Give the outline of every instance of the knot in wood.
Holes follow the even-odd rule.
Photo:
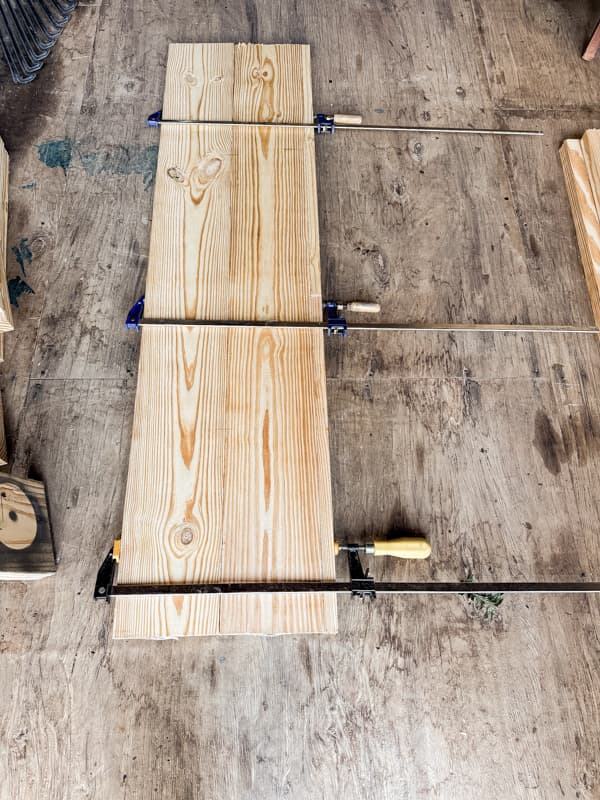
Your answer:
[[[167,171],[167,175],[172,179],[179,183],[185,183],[185,176],[183,172],[177,167],[170,167]]]
[[[221,157],[214,155],[209,155],[199,161],[190,174],[190,186],[193,200],[198,203],[202,198],[206,190],[219,178],[222,173],[225,161]]]
[[[172,550],[177,557],[184,557],[190,554],[190,550],[198,545],[199,541],[199,530],[195,522],[189,521],[185,521],[175,526],[171,531],[170,537],[170,542]]]
[[[275,71],[273,63],[270,59],[265,59],[262,64],[255,66],[252,70],[252,78],[255,80],[269,83],[273,82]]]

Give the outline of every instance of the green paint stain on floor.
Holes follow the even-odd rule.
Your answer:
[[[86,174],[92,177],[104,175],[141,175],[147,190],[153,185],[157,167],[158,146],[122,145],[111,145],[93,149],[87,149],[82,144],[69,139],[44,142],[38,146],[39,159],[49,168],[62,168],[65,173],[72,167],[77,157]]]
[[[79,156],[84,169],[89,176],[96,176],[104,174],[115,175],[142,175],[146,189],[153,184],[156,171],[158,147],[154,146],[140,147],[136,145],[131,146],[117,145],[88,152],[80,152]]]
[[[32,262],[33,255],[28,243],[28,239],[22,237],[19,243],[11,248],[11,249],[24,276],[26,275],[26,265],[29,266]]]
[[[23,280],[18,276],[8,281],[8,285],[10,304],[16,307],[19,307],[18,298],[25,294],[33,294],[34,290]]]
[[[62,168],[65,174],[72,163],[73,151],[73,141],[68,138],[64,139],[47,141],[37,146],[39,159],[47,166],[51,168]]]

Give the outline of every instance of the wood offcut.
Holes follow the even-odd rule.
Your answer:
[[[581,140],[569,139],[564,141],[560,150],[561,160],[582,262],[592,309],[597,327],[600,327],[600,130],[587,130]]]
[[[0,475],[0,580],[35,580],[54,574],[56,570],[49,518],[44,484],[34,480],[18,478],[8,475]]]

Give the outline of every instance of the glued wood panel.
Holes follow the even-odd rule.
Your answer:
[[[0,331],[6,331],[13,330],[13,323],[6,277],[7,226],[8,222],[8,187],[9,157],[1,138],[0,141]]]
[[[335,577],[323,339],[322,331],[228,329],[144,328],[121,546],[120,581],[165,583],[240,580],[331,579]],[[161,130],[146,297],[146,317],[317,320],[322,318],[313,130],[242,129],[229,126],[164,126]],[[296,45],[174,45],[170,46],[163,114],[166,119],[312,120],[309,48]],[[227,597],[118,598],[114,634],[118,637],[156,637],[234,633],[335,632],[336,597],[271,595]]]
[[[587,139],[587,161],[590,165],[592,172],[588,172],[584,144],[578,140],[565,140],[561,146],[560,153],[563,170],[587,285],[596,325],[600,327],[600,221],[595,198],[596,194],[589,174],[598,175],[597,167],[593,162],[594,151],[590,148],[590,141]]]

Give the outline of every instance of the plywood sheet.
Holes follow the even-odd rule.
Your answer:
[[[124,515],[119,580],[123,582],[166,582],[225,580],[331,579],[335,577],[323,341],[321,331],[229,329],[149,328],[143,330],[131,454]],[[322,317],[313,131],[309,130],[164,125],[161,131],[146,298],[146,317],[180,318],[318,320]],[[169,52],[163,117],[169,119],[312,121],[309,48],[297,45],[171,45]],[[152,637],[234,633],[335,632],[336,624],[335,597],[270,595],[229,597],[118,598],[114,633],[116,637]]]

